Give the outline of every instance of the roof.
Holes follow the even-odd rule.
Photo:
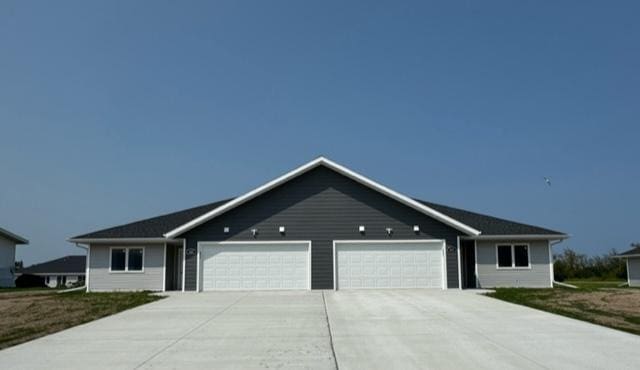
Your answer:
[[[625,257],[636,256],[640,256],[640,245],[636,245],[635,247],[629,250],[622,253],[618,254],[619,257]]]
[[[17,244],[28,244],[29,242],[28,240],[20,236],[0,227],[0,236],[2,236],[10,240],[15,242]]]
[[[405,205],[431,217],[451,227],[471,236],[478,236],[481,232],[428,206],[378,183],[339,164],[321,156],[305,164],[230,201],[176,228],[169,231],[163,235],[167,238],[173,238],[244,203],[311,170],[320,166],[323,166],[393,199]]]
[[[434,203],[421,200],[418,201],[447,215],[473,227],[482,231],[482,235],[567,235],[562,232],[552,230],[536,226],[503,219],[478,213]]]
[[[18,271],[20,274],[40,274],[51,273],[80,274],[84,274],[86,270],[86,256],[82,255],[72,255],[29,266]]]
[[[73,237],[70,241],[85,239],[134,238],[163,238],[163,234],[204,214],[230,201],[232,199],[227,199],[167,214],[101,230]]]
[[[162,238],[164,234],[178,226],[207,213],[231,200],[224,200],[160,216],[134,222],[74,237],[71,241],[83,239],[140,238]],[[564,233],[540,227],[507,220],[448,206],[417,199],[416,200],[448,216],[456,219],[482,231],[483,235],[565,235]]]

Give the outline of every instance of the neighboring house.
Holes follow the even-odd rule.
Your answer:
[[[631,287],[640,287],[640,245],[636,245],[631,249],[617,256],[626,260],[628,280],[628,285]]]
[[[0,228],[0,287],[15,287],[15,265],[16,245],[29,244],[28,240],[7,230]]]
[[[553,287],[552,242],[568,238],[564,233],[410,198],[323,157],[320,157],[238,197],[78,236],[69,239],[88,250],[87,289],[91,291],[132,290],[157,290],[209,291],[214,290],[409,288]]]
[[[77,283],[81,283],[85,281],[86,269],[86,256],[82,255],[72,255],[29,266],[20,270],[16,275],[28,274],[42,277],[46,285],[53,288],[61,286],[71,286]]]

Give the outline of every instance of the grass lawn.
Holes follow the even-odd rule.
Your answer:
[[[86,293],[81,291],[60,294],[50,289],[3,289],[0,293],[0,349],[8,347],[56,332],[137,306],[163,298],[146,292],[106,293]]]
[[[578,289],[558,287],[553,289],[497,288],[494,293],[489,293],[488,296],[507,301],[597,324],[640,335],[640,289],[624,288],[617,288],[621,281],[566,281],[566,283],[578,286]]]

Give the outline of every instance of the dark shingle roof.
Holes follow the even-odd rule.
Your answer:
[[[74,239],[107,238],[161,238],[166,233],[214,209],[227,202],[232,199],[225,200],[191,208],[184,210],[155,217],[134,222],[101,230],[78,236],[71,238]]]
[[[483,235],[565,235],[564,233],[536,226],[516,222],[498,218],[473,212],[421,200],[415,199],[417,201],[475,229],[479,230]]]
[[[623,256],[636,255],[640,255],[640,245],[639,245],[629,250],[619,254],[618,256]]]
[[[24,274],[60,273],[69,274],[73,273],[84,274],[86,267],[86,256],[82,255],[74,255],[70,256],[67,256],[49,261],[29,266],[18,271],[19,273]]]
[[[161,238],[166,233],[216,208],[232,199],[225,200],[204,205],[160,216],[134,222],[78,236],[71,239],[116,238]],[[506,220],[473,212],[416,199],[417,201],[467,225],[480,231],[485,235],[564,235],[564,233],[539,227]]]

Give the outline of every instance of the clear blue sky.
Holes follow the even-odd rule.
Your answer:
[[[70,236],[240,194],[321,154],[408,195],[564,231],[574,236],[563,244],[588,254],[601,253],[639,240],[640,174],[638,143],[640,136],[640,4],[636,1],[606,3],[599,1],[519,2],[503,1],[385,4],[330,2],[151,1],[51,2],[1,1],[0,6],[0,225],[30,239],[31,245],[19,249],[18,257],[30,263],[81,251],[65,241]],[[545,186],[544,175],[552,178],[552,187]]]

